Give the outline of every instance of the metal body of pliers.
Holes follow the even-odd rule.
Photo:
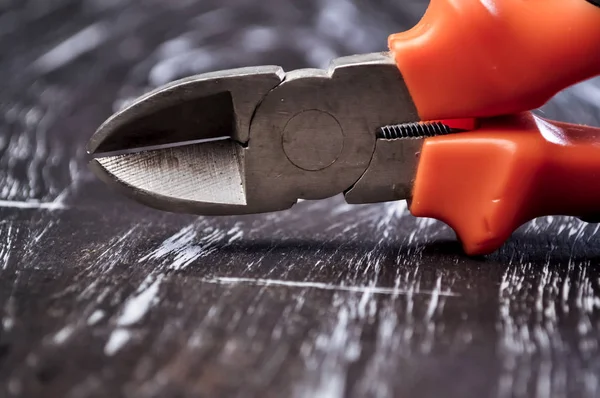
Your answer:
[[[389,37],[390,52],[351,56],[334,60],[328,70],[307,69],[284,73],[280,67],[265,66],[210,73],[181,80],[147,94],[106,121],[90,140],[91,165],[99,178],[141,203],[163,210],[208,215],[227,215],[271,212],[290,208],[300,199],[317,200],[344,193],[347,203],[368,203],[408,199],[414,216],[442,219],[457,232],[468,254],[482,254],[495,250],[520,224],[537,216],[563,214],[596,220],[600,212],[600,129],[546,121],[527,112],[547,102],[557,91],[600,73],[600,8],[585,0],[435,0],[421,22],[413,30]]]
[[[416,153],[426,135],[416,133],[409,142],[378,139],[376,133],[380,127],[419,120],[396,64],[388,54],[376,53],[343,58],[333,61],[329,70],[307,69],[285,74],[280,68],[267,66],[226,71],[189,78],[160,89],[142,98],[106,122],[90,142],[90,151],[104,154],[92,161],[92,166],[104,180],[149,206],[165,210],[210,215],[224,215],[269,212],[290,208],[300,199],[312,200],[328,198],[344,192],[349,203],[364,203],[406,199],[409,195],[417,163]],[[109,154],[116,150],[135,150],[124,154]],[[153,150],[147,143],[160,146]]]

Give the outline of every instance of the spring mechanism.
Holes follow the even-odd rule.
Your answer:
[[[377,131],[377,138],[393,140],[398,139],[414,139],[431,137],[450,134],[456,131],[441,122],[417,122],[415,123],[410,123],[380,127]]]

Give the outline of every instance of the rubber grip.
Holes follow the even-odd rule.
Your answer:
[[[537,217],[551,215],[567,215],[589,220],[600,220],[600,128],[552,122],[528,113],[484,120],[477,131],[437,137],[427,139],[421,153],[410,208],[414,216],[439,219],[454,228],[467,254],[476,255],[491,253],[500,247],[520,225]]]
[[[562,89],[600,73],[600,9],[589,2],[581,0],[432,0],[429,8],[420,23],[411,30],[390,36],[389,47],[402,74],[422,120],[499,116],[532,110],[541,106]]]

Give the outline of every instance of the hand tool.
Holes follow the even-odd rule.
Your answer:
[[[600,129],[545,120],[528,112],[542,105],[562,89],[600,73],[600,8],[585,0],[434,0],[419,24],[410,31],[390,36],[388,52],[351,56],[333,60],[329,70],[305,69],[285,73],[277,66],[254,67],[203,74],[177,81],[147,94],[107,120],[91,138],[88,149],[94,157],[90,164],[99,178],[135,200],[160,210],[208,215],[233,215],[279,211],[292,207],[299,199],[319,200],[343,193],[348,204],[408,200],[412,215],[439,219],[454,229],[469,255],[493,253],[522,223],[543,215],[569,215],[592,221],[600,217]]]

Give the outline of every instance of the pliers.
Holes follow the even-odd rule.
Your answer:
[[[591,0],[433,0],[421,22],[411,30],[389,37],[389,51],[334,59],[328,70],[306,69],[286,73],[277,66],[252,67],[204,74],[180,80],[148,93],[107,120],[90,139],[91,167],[101,180],[137,201],[157,209],[203,215],[233,215],[279,211],[292,207],[299,199],[320,200],[343,193],[348,204],[407,200],[413,216],[439,219],[453,228],[470,256],[494,252],[522,223],[544,215],[570,215],[589,221],[600,221],[600,129],[551,121],[528,112],[546,103],[554,94],[571,85],[600,74],[600,7]]]

